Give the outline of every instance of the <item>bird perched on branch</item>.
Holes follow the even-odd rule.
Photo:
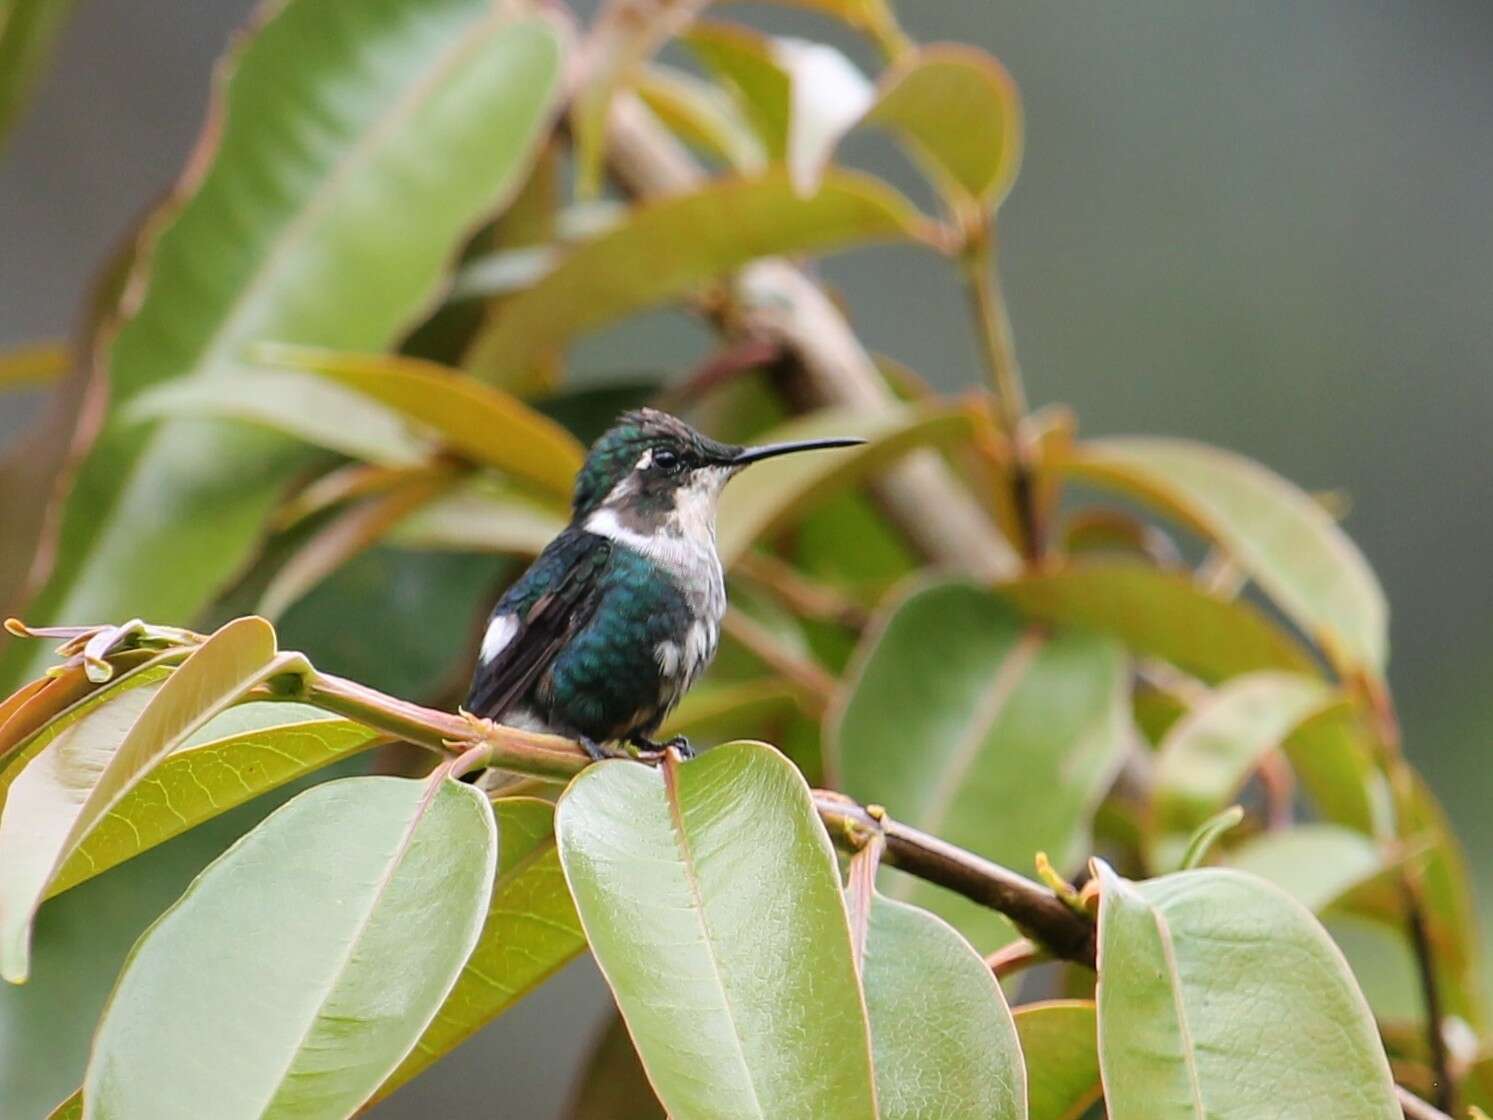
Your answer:
[[[527,730],[545,731],[577,739],[594,759],[609,755],[608,744],[630,744],[650,752],[673,746],[688,755],[689,743],[681,736],[661,745],[650,737],[713,657],[726,604],[722,566],[716,550],[715,523],[718,497],[729,479],[752,463],[787,453],[857,445],[862,439],[838,438],[744,447],[713,441],[667,413],[646,409],[624,414],[591,448],[576,481],[571,521],[497,603],[485,632],[466,707],[470,714]]]

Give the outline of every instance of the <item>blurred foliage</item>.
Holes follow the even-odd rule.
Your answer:
[[[5,1112],[36,1112],[82,1082],[65,1115],[347,1116],[404,1085],[589,947],[623,1016],[593,1054],[573,1115],[1073,1118],[1102,1101],[1115,1120],[1202,1115],[1397,1117],[1396,1081],[1447,1106],[1484,1100],[1487,1015],[1478,935],[1461,850],[1434,798],[1403,756],[1387,668],[1387,606],[1373,571],[1321,502],[1260,464],[1203,444],[1150,438],[1084,439],[1061,409],[1029,415],[996,265],[994,215],[1019,168],[1024,132],[1016,88],[998,61],[969,46],[914,44],[881,0],[808,4],[866,36],[884,69],[869,77],[836,48],[693,19],[701,5],[608,4],[581,30],[554,6],[455,0],[287,0],[229,52],[199,155],[124,258],[129,280],[103,284],[56,438],[81,458],[0,480],[30,511],[0,548],[26,617],[0,655],[0,885],[0,972],[47,995],[0,1004],[5,1034],[71,1015],[60,1082],[6,1080]],[[394,698],[453,706],[493,593],[566,522],[570,481],[588,444],[620,408],[658,401],[726,439],[863,435],[856,452],[765,463],[725,491],[718,542],[733,596],[720,660],[670,720],[704,746],[747,735],[694,761],[591,766],[555,795],[574,758],[524,741],[500,758],[523,788],[457,782],[472,755],[426,767],[402,752],[374,756],[391,775],[320,783],[253,828],[245,802],[396,738],[439,750],[471,733],[459,719]],[[945,261],[963,282],[991,389],[940,399],[913,372],[866,353],[841,309],[795,261],[886,240]],[[109,890],[167,851],[207,858],[230,820],[242,835],[141,938],[123,966],[85,1067],[77,1063],[117,955],[101,946],[82,999],[46,975],[86,935],[52,915],[107,914]],[[598,389],[566,384],[566,353],[587,332],[661,306],[684,308],[719,334],[719,351],[696,369]],[[878,873],[909,825],[966,873],[1054,909],[1088,936],[1098,960],[1007,921],[1017,906],[931,876]],[[997,981],[1052,952],[1098,970],[1097,999],[1010,1005]],[[932,208],[844,162],[842,139],[861,127],[887,131],[926,176]],[[0,27],[0,55],[40,56],[53,6],[21,4]],[[62,353],[49,343],[0,360],[0,389],[59,376]],[[831,831],[811,780],[867,802],[865,828]],[[677,38],[697,64],[652,61]],[[1074,479],[1093,489],[1090,505],[1064,501]],[[0,82],[0,126],[17,94]],[[27,636],[62,643],[51,660]]]

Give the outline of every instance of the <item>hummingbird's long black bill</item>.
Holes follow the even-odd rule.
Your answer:
[[[784,442],[745,448],[730,460],[731,466],[743,466],[777,456],[805,451],[856,446],[866,443],[865,439],[853,437],[836,437],[820,439]]]

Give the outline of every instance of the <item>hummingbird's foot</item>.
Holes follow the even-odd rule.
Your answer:
[[[695,757],[695,752],[686,736],[677,735],[663,742],[658,742],[640,734],[634,734],[629,741],[639,749],[639,758],[645,761],[660,761],[665,752],[671,748],[677,751],[683,759],[687,760]]]
[[[610,748],[586,736],[578,735],[577,740],[585,752],[592,761],[600,761],[622,757],[627,757],[624,753]]]

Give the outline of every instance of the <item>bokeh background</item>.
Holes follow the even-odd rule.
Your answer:
[[[1195,436],[1246,452],[1310,488],[1344,488],[1354,500],[1348,527],[1377,570],[1392,602],[1392,673],[1410,751],[1450,809],[1475,866],[1487,928],[1493,899],[1493,743],[1492,477],[1488,433],[1493,424],[1493,9],[1484,0],[1207,4],[1163,0],[1052,5],[1026,0],[903,0],[900,18],[919,40],[972,40],[999,55],[1021,85],[1029,133],[1023,172],[1002,214],[1003,271],[1033,403],[1069,401],[1088,434],[1144,431]],[[51,71],[0,159],[0,348],[66,333],[101,258],[170,183],[198,132],[212,63],[251,8],[248,0],[169,3],[81,2]],[[232,815],[50,905],[40,931],[47,948],[27,989],[0,991],[0,1099],[7,1117],[40,1116],[78,1082],[91,1025],[128,944],[213,852],[246,826]],[[589,962],[579,963],[459,1052],[439,1075],[417,1082],[373,1114],[380,1120],[432,1115],[554,1117],[609,1001]],[[957,389],[981,376],[953,272],[924,253],[868,249],[824,264],[869,345],[904,361],[941,388]],[[574,356],[580,378],[684,367],[700,353],[705,336],[679,316],[657,315],[584,344]],[[780,31],[820,36],[831,26],[781,9],[735,4],[717,14]],[[0,396],[0,445],[32,419],[39,400]],[[868,140],[851,153],[904,182],[885,147]]]

